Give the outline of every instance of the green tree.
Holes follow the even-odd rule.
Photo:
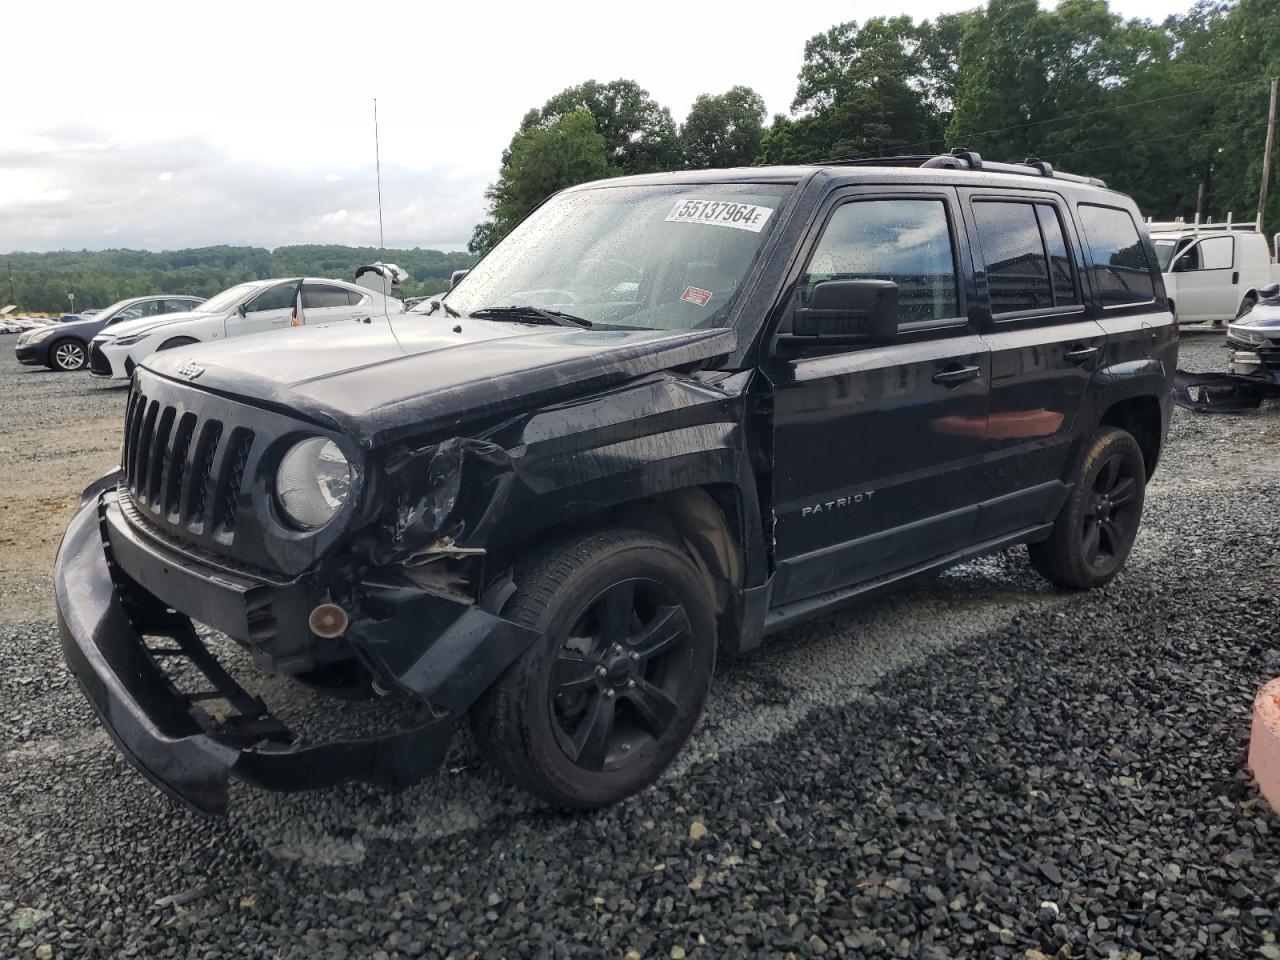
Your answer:
[[[948,48],[945,37],[927,22],[918,26],[907,16],[871,18],[862,25],[850,20],[813,37],[806,43],[797,92],[792,105],[793,116],[781,122],[776,117],[763,144],[766,162],[800,162],[829,157],[877,155],[931,142],[941,145],[944,121],[942,100],[949,95],[946,78],[952,71],[944,61]],[[958,28],[955,18],[946,20],[946,27],[954,33]]]
[[[546,128],[576,111],[586,111],[593,118],[596,129],[605,140],[608,162],[627,175],[673,169],[679,164],[679,144],[676,126],[668,109],[657,104],[648,93],[633,80],[619,79],[605,83],[590,80],[567,89],[552,97],[539,109],[528,111],[515,138],[536,128]],[[516,145],[514,138],[508,152]]]
[[[681,147],[685,166],[692,168],[712,168],[750,165],[759,158],[764,132],[764,121],[767,114],[763,98],[751,88],[739,85],[720,95],[703,94],[696,99],[680,131]]]
[[[609,163],[608,143],[597,130],[593,116],[584,109],[568,113],[544,127],[535,127],[519,134],[509,150],[498,180],[486,190],[490,216],[476,228],[468,248],[474,253],[483,254],[547,196],[563,188],[587,181],[609,177],[618,171]]]

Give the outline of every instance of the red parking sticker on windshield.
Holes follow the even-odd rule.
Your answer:
[[[679,299],[682,301],[693,303],[699,306],[706,306],[712,296],[712,292],[699,288],[690,286],[685,288]]]

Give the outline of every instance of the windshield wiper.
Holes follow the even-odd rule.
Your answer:
[[[531,318],[536,317],[547,323],[562,326],[589,328],[593,326],[592,321],[559,311],[545,309],[530,305],[519,305],[506,307],[490,307],[469,311],[470,316],[483,319],[487,318],[498,319],[510,318],[532,322]]]

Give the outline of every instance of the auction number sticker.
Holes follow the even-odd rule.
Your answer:
[[[700,223],[734,228],[754,232],[761,232],[772,212],[772,208],[755,204],[692,198],[679,199],[665,218],[666,222]]]

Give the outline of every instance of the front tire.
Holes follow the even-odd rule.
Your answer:
[[[51,346],[49,352],[49,366],[53,369],[61,371],[73,371],[83,369],[87,362],[87,351],[84,345],[80,341],[68,338],[57,341]]]
[[[716,638],[715,617],[705,580],[683,552],[664,540],[639,531],[622,529],[580,536],[550,549],[515,571],[518,588],[503,615],[538,631],[540,638],[486,693],[471,712],[471,727],[482,754],[509,780],[549,803],[569,809],[589,809],[610,805],[648,786],[666,768],[693,731],[707,695],[714,666]]]
[[[1257,298],[1252,294],[1248,294],[1243,299],[1235,319],[1238,320],[1250,313],[1257,305]]]
[[[1145,495],[1146,470],[1142,452],[1133,436],[1122,429],[1108,427],[1100,430],[1091,441],[1075,474],[1072,491],[1055,522],[1052,533],[1047,540],[1029,545],[1031,563],[1038,572],[1057,586],[1069,589],[1088,589],[1106,584],[1117,574],[1129,555],[1138,531]]]

